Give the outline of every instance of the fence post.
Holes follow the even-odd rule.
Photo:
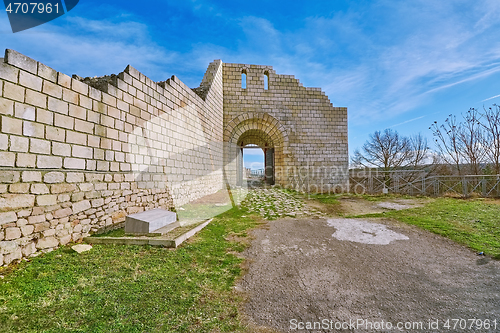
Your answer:
[[[463,195],[466,199],[468,196],[468,190],[467,181],[465,177],[463,177],[462,180]]]
[[[481,181],[482,183],[482,196],[485,197],[486,195],[486,188],[487,182],[486,184],[486,179],[483,177]]]

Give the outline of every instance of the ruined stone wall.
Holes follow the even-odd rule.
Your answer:
[[[292,75],[279,75],[269,66],[224,63],[223,68],[225,141],[238,142],[240,138],[246,139],[240,141],[257,144],[264,142],[276,146],[275,151],[276,183],[281,185],[311,192],[320,191],[347,190],[348,174],[347,107],[333,107],[325,93],[319,88],[305,88]],[[242,70],[246,73],[246,89],[242,89]],[[268,73],[268,89],[264,90],[264,75]]]
[[[0,265],[77,240],[100,227],[122,222],[127,214],[155,207],[172,208],[217,191],[223,187],[222,167],[223,105],[222,82],[222,62],[216,61],[210,65],[200,88],[193,91],[175,77],[157,84],[130,66],[122,73],[108,77],[88,79],[72,78],[12,50],[7,50],[4,58],[0,60]]]

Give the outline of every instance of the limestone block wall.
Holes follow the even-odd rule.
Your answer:
[[[224,63],[223,68],[225,141],[260,144],[267,143],[275,146],[275,177],[278,184],[312,192],[316,191],[347,190],[348,174],[347,107],[333,107],[325,93],[319,88],[306,88],[291,75],[278,75],[270,66]],[[242,88],[242,71],[246,76],[246,88]],[[265,89],[264,81],[266,74],[268,78],[268,89]]]
[[[14,51],[7,49],[4,59],[0,58],[0,265],[44,251],[49,251],[59,245],[78,240],[100,227],[122,222],[128,214],[156,207],[173,208],[223,188],[222,162],[223,116],[222,61],[215,61],[210,65],[199,89],[192,90],[174,76],[165,82],[156,83],[130,66],[117,75],[84,79],[68,76]]]

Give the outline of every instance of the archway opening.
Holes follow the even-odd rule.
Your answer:
[[[246,178],[248,186],[264,184],[269,185],[274,185],[275,180],[274,169],[275,162],[274,159],[274,143],[267,133],[261,130],[255,129],[251,129],[243,133],[240,137],[237,144],[239,151],[240,149],[239,155],[241,159],[239,163],[238,177],[240,185],[242,185]]]
[[[264,150],[255,144],[247,144],[243,149],[243,164],[244,168],[243,173],[243,181],[246,181],[249,186],[258,186],[265,183],[265,155]]]

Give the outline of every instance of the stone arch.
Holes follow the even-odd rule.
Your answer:
[[[241,114],[229,121],[224,130],[224,141],[234,148],[234,152],[229,155],[237,155],[236,179],[238,184],[241,183],[241,176],[243,171],[242,152],[243,146],[250,144],[255,144],[264,150],[265,158],[266,180],[269,184],[282,183],[281,172],[277,173],[276,170],[283,170],[288,149],[288,134],[286,129],[277,119],[266,113],[260,112],[248,112]]]

